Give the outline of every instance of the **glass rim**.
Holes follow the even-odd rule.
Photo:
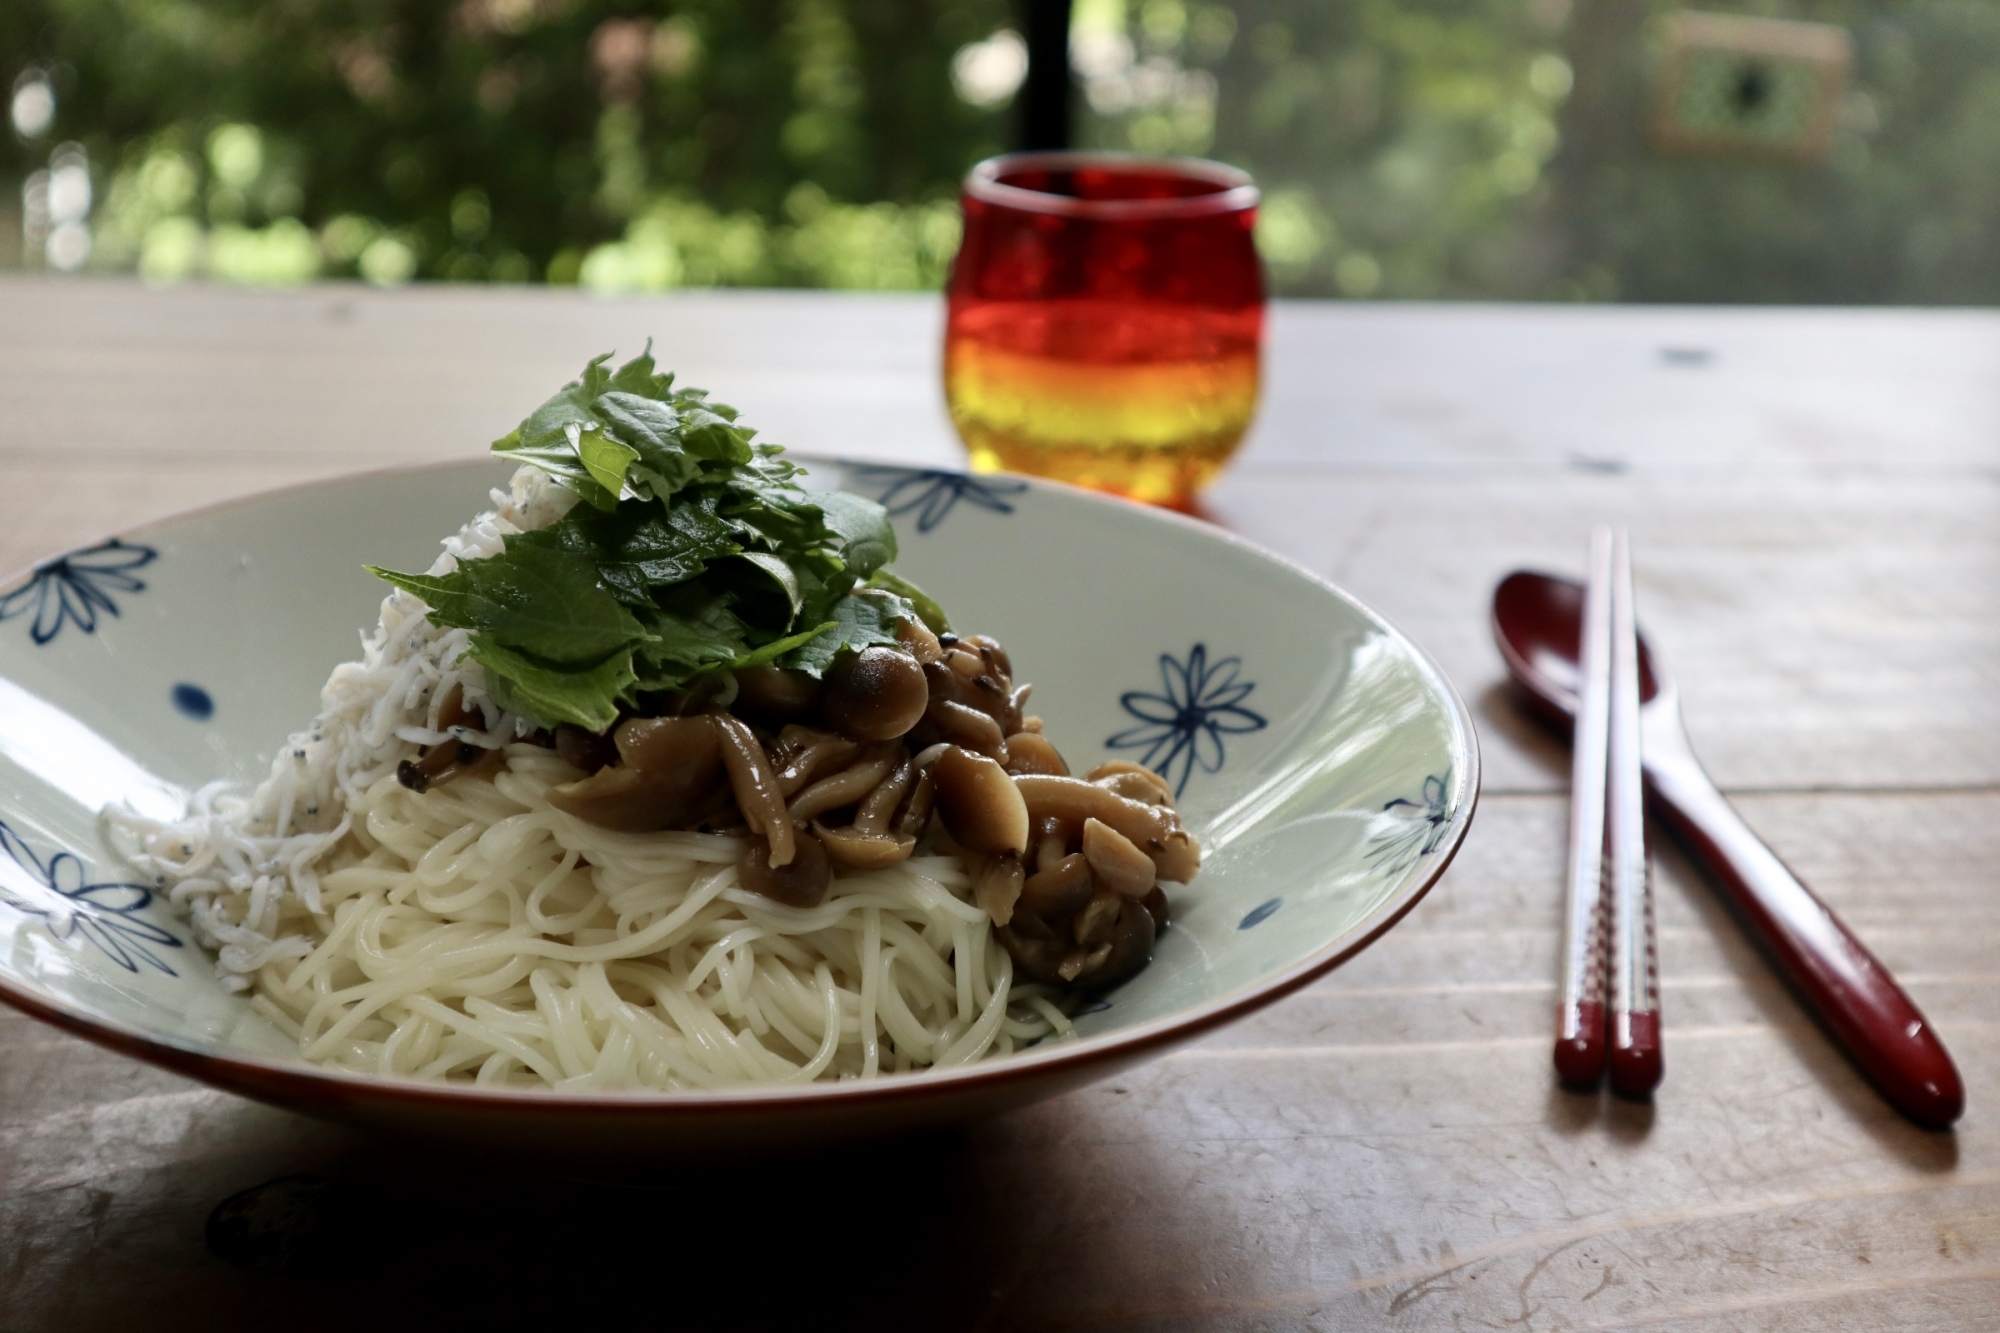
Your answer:
[[[1190,157],[1155,157],[1119,152],[1059,150],[1008,153],[981,161],[968,172],[962,187],[965,194],[981,202],[1035,213],[1094,220],[1146,220],[1190,218],[1245,211],[1259,205],[1260,192],[1247,172],[1215,161]],[[1219,186],[1211,193],[1162,199],[1088,200],[1007,184],[998,179],[1004,172],[1038,168],[1068,171],[1088,167],[1160,170]]]

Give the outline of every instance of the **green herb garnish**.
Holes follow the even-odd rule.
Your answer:
[[[809,493],[794,482],[801,470],[736,422],[736,411],[656,370],[649,349],[613,372],[605,354],[492,448],[495,454],[540,468],[584,501],[551,527],[506,538],[503,552],[438,577],[369,570],[424,599],[436,624],[472,630],[469,655],[482,665],[495,701],[546,726],[566,722],[601,732],[645,693],[685,688],[698,675],[769,663],[819,676],[844,652],[895,641],[898,622],[916,617],[942,631],[943,613],[921,590],[885,569],[897,554],[895,534],[883,507],[845,492]]]

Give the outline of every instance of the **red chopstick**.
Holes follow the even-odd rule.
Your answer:
[[[1606,784],[1610,709],[1612,542],[1608,528],[1593,531],[1579,660],[1581,676],[1574,726],[1566,908],[1554,1063],[1560,1080],[1574,1087],[1596,1087],[1606,1066],[1605,935]]]
[[[1601,527],[1594,531],[1579,653],[1580,678],[1574,732],[1567,896],[1555,1066],[1564,1084],[1594,1088],[1608,1067],[1614,1092],[1644,1098],[1659,1084],[1663,1073],[1654,924],[1645,830],[1636,619],[1627,535]]]
[[[1612,927],[1610,942],[1610,1081],[1613,1092],[1630,1097],[1649,1097],[1663,1076],[1657,959],[1649,861],[1646,848],[1637,634],[1629,544],[1622,529],[1612,537],[1610,581],[1610,688],[1606,838],[1609,849]]]

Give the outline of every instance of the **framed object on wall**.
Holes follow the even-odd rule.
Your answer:
[[[1653,142],[1662,152],[1759,157],[1811,162],[1825,156],[1853,59],[1852,41],[1846,29],[1824,24],[1683,11],[1667,16],[1652,127]]]

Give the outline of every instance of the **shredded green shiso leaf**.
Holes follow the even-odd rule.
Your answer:
[[[885,568],[897,555],[896,535],[882,506],[845,492],[808,492],[794,482],[802,471],[737,422],[737,411],[657,370],[649,349],[612,372],[605,353],[492,448],[494,453],[541,469],[584,501],[549,528],[508,536],[499,555],[464,561],[448,576],[412,575],[369,566],[371,572],[425,600],[434,624],[471,630],[468,655],[480,663],[495,701],[548,727],[567,722],[601,733],[648,693],[682,689],[700,675],[769,663],[819,676],[843,653],[895,641],[898,623],[916,617],[940,632],[947,627],[935,601]]]

